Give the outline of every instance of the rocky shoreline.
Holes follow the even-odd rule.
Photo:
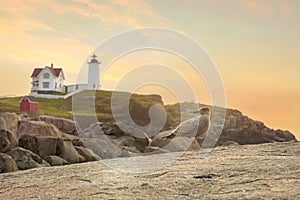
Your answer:
[[[57,121],[48,121],[56,118],[52,117],[42,116],[33,118],[13,113],[2,112],[0,115],[0,139],[1,143],[0,148],[0,171],[1,173],[34,168],[39,167],[45,167],[93,161],[101,159],[91,151],[83,146],[81,139],[78,136],[72,135],[72,131],[76,131],[74,122],[71,120],[60,118],[56,124]],[[61,122],[63,126],[59,126]]]
[[[158,152],[167,144],[172,143],[171,147],[165,151],[165,150],[160,153],[184,151],[190,145],[189,150],[199,150],[199,144],[191,139],[186,137],[164,138],[151,143],[157,146],[149,146],[149,138],[141,138],[133,136],[135,135],[144,135],[139,130],[129,127],[127,128],[132,132],[128,134],[121,130],[115,122],[98,122],[89,126],[85,129],[78,133],[73,120],[42,115],[33,117],[24,114],[18,115],[14,113],[0,112],[0,173],[10,172],[40,167],[47,167],[94,161],[113,158],[137,156],[153,151]],[[261,122],[252,120],[238,111],[228,109],[224,127],[220,138],[217,143],[218,146],[270,143],[275,142],[297,141],[295,137],[290,131],[274,130],[267,127]],[[97,132],[100,126],[102,130],[102,135]],[[183,143],[187,144],[184,147]]]

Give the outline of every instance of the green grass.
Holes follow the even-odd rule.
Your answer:
[[[71,114],[68,112],[72,110],[72,99],[70,98],[65,100],[63,99],[58,99],[52,100],[54,99],[36,98],[39,103],[39,111],[37,111],[41,114],[57,116],[61,117],[70,118]],[[19,102],[22,97],[12,97],[8,98],[0,98],[0,111],[10,112],[21,113],[19,109]]]
[[[39,111],[38,111],[40,114],[49,115],[60,117],[71,118],[73,114],[69,113],[72,111],[72,98],[64,99],[51,99],[41,98],[37,98],[37,100],[39,103]]]
[[[56,99],[36,98],[39,104],[39,108],[38,113],[34,112],[34,113],[29,112],[28,114],[31,116],[42,115],[49,115],[58,117],[69,118],[73,118],[73,110],[77,116],[78,115],[88,116],[93,115],[91,111],[96,109],[96,115],[99,121],[112,121],[113,119],[111,107],[111,103],[112,91],[101,91],[103,90],[95,92],[93,91],[85,91],[75,95],[80,98],[76,98],[75,110],[72,106],[73,100],[71,96],[67,99]],[[143,126],[148,125],[150,121],[149,114],[149,109],[152,105],[157,104],[164,106],[167,113],[167,120],[164,128],[165,130],[178,125],[180,121],[180,108],[179,104],[169,105],[163,105],[162,99],[159,95],[147,95],[131,94],[124,92],[117,92],[118,98],[121,102],[130,95],[129,108],[131,117],[138,125]],[[19,108],[19,102],[22,97],[11,97],[9,98],[0,98],[0,111],[20,113]],[[95,96],[95,107],[91,107],[88,102],[94,99],[85,99],[89,96]]]
[[[111,105],[112,91],[104,91],[86,91],[76,94],[76,102],[73,109],[72,104],[74,99],[71,96],[67,99],[55,99],[37,98],[39,105],[39,109],[38,113],[32,113],[33,117],[38,114],[56,116],[56,117],[73,118],[73,112],[77,115],[88,116],[94,115],[94,111],[96,110],[96,115],[99,121],[112,121],[113,119]],[[165,130],[171,127],[175,127],[181,122],[181,113],[180,104],[167,105],[163,105],[162,98],[158,95],[147,95],[131,94],[124,92],[116,92],[117,98],[120,102],[124,102],[124,100],[130,96],[129,105],[129,110],[131,117],[138,125],[143,126],[150,124],[149,109],[153,104],[159,104],[163,106],[167,114],[167,120],[165,126]],[[19,108],[19,102],[22,97],[14,97],[10,98],[0,98],[0,111],[13,112],[20,113]],[[94,98],[89,97],[95,97],[95,106],[91,106],[89,102],[94,102]],[[190,103],[185,102],[183,106],[188,108]]]
[[[36,98],[39,104],[39,108],[38,113],[44,115],[48,115],[67,118],[72,118],[72,96],[67,99],[56,99]],[[95,102],[96,114],[98,118],[108,120],[113,119],[111,111],[111,101],[112,91],[97,91],[96,93],[93,91],[85,91],[78,94],[77,93],[78,97],[91,96],[95,96]],[[130,102],[130,107],[139,107],[139,117],[137,121],[142,120],[148,121],[144,118],[139,119],[141,114],[146,112],[147,113],[149,108],[154,104],[163,104],[159,95],[142,95],[132,94]],[[0,111],[20,113],[19,108],[19,102],[22,97],[12,97],[10,98],[0,98]],[[86,111],[88,107],[87,101],[83,99],[76,103],[77,107],[82,108],[82,114],[85,115],[90,113]],[[118,92],[117,94],[122,96],[119,97],[130,95],[129,93],[123,92]],[[79,114],[80,110],[76,109]],[[146,118],[149,116],[146,114]]]
[[[8,98],[0,98],[0,111],[13,112],[19,113],[19,102],[22,97],[10,97]]]

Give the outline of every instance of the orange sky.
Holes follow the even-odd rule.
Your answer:
[[[73,83],[81,66],[86,60],[88,55],[103,41],[117,33],[135,28],[148,27],[160,27],[178,30],[193,38],[205,48],[209,55],[218,67],[223,79],[227,98],[227,106],[239,109],[245,114],[255,119],[263,121],[270,127],[291,130],[300,140],[300,125],[299,121],[300,107],[300,67],[300,2],[296,0],[230,0],[226,1],[184,0],[147,0],[143,1],[133,0],[98,1],[83,0],[71,1],[19,1],[13,0],[1,2],[0,13],[0,96],[9,95],[23,95],[28,93],[30,89],[30,75],[34,67],[41,67],[54,62],[54,66],[63,66],[67,79],[66,83]],[[122,74],[122,70],[128,70],[133,62],[129,64],[123,61],[124,68],[118,71],[112,67],[103,78],[103,88],[111,90]],[[184,71],[183,76],[192,82],[199,82],[201,86],[197,92],[202,94],[200,98],[202,102],[209,102],[209,96],[202,81],[193,76],[192,71]],[[174,66],[185,66],[182,62],[173,57]],[[164,96],[165,101],[173,102],[170,94]],[[156,58],[167,57],[164,53]],[[163,95],[167,93],[164,89],[160,90]],[[139,91],[150,91],[149,87]],[[159,89],[154,87],[154,91]]]

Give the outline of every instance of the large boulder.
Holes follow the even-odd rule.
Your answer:
[[[176,152],[185,151],[189,149],[189,148],[192,144],[195,139],[194,138],[184,137],[175,137],[171,140],[172,141],[165,146],[160,148],[163,150],[169,152]]]
[[[157,147],[162,148],[167,145],[172,141],[170,140],[176,136],[172,135],[171,134],[172,130],[167,130],[169,131],[164,131],[159,133],[153,137],[151,144],[151,146],[153,146]]]
[[[104,123],[101,122],[97,122],[95,123],[90,124],[87,128],[80,132],[79,133],[78,135],[82,138],[97,138],[99,136],[103,135],[105,133],[104,130],[105,129],[109,129],[109,126],[106,124],[105,126]],[[106,128],[101,128],[104,126]],[[112,133],[111,135],[113,135]]]
[[[83,143],[80,137],[77,136],[64,133],[62,133],[62,138],[67,140],[71,140],[73,145],[76,146],[83,146]]]
[[[68,162],[62,158],[58,156],[48,156],[44,159],[52,166],[59,166],[68,164]]]
[[[64,118],[61,118],[50,116],[43,115],[39,117],[40,119],[41,120],[47,123],[52,124],[57,127],[60,131],[70,134],[74,134],[73,135],[77,133],[75,124],[73,120]]]
[[[113,138],[112,140],[109,136],[103,135],[101,135],[96,138],[83,138],[83,142],[86,148],[90,149],[91,150],[102,159],[107,159],[119,157],[126,157],[130,156],[130,153],[126,150],[121,148],[116,144],[115,143]]]
[[[13,158],[17,165],[20,170],[24,170],[33,168],[42,167],[49,167],[50,165],[45,161],[35,154],[30,151],[20,147],[17,147],[6,153],[8,154]]]
[[[57,155],[65,160],[70,164],[82,162],[86,161],[85,158],[78,153],[72,143],[72,141],[68,140],[61,140],[58,142],[57,151]]]
[[[84,147],[80,146],[75,146],[76,151],[83,157],[84,157],[87,162],[100,160],[100,157],[98,156],[90,150]]]
[[[17,141],[16,134],[11,132],[11,131],[6,130],[2,129],[0,131],[0,152],[6,152],[16,147],[17,147],[18,143]]]
[[[190,137],[178,136],[171,134],[173,130],[167,130],[169,131],[164,131],[159,133],[152,138],[151,147],[155,147],[159,148],[162,152],[177,152],[189,150],[197,150],[201,149],[197,141],[194,137]],[[147,147],[147,152],[152,151],[150,150],[155,150],[155,148],[151,148]]]
[[[124,131],[121,129],[120,128],[115,122],[110,122],[108,123],[100,123],[100,125],[103,131],[106,135],[114,135],[119,137],[120,136],[124,135]]]
[[[18,138],[25,134],[41,136],[47,136],[62,137],[62,134],[59,129],[55,126],[54,125],[39,121],[30,121],[24,120],[20,122],[17,134]]]
[[[0,173],[4,173],[9,172],[17,171],[18,169],[17,165],[11,156],[8,155],[3,153],[0,153]]]
[[[16,113],[2,112],[0,112],[0,129],[4,129],[11,132],[12,134],[16,134],[16,133],[18,129],[18,123],[20,118],[18,117]]]
[[[26,135],[22,135],[19,140],[19,146],[28,150],[38,155],[44,159],[48,156],[55,155],[56,155],[56,152],[58,141],[63,139],[60,138],[51,136],[42,136],[30,135],[24,134]]]
[[[144,152],[145,149],[148,144],[147,139],[145,138],[137,138],[132,136],[126,135],[119,137],[112,140],[114,144],[120,148],[128,151],[132,153],[139,153]]]

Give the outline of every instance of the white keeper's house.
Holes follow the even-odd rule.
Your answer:
[[[52,94],[55,92],[64,92],[64,83],[65,77],[62,68],[54,68],[52,63],[51,66],[46,66],[43,68],[35,68],[31,76],[32,80],[31,85],[32,83],[32,86],[31,93],[46,94]]]
[[[46,66],[43,68],[35,68],[31,76],[32,80],[31,85],[32,85],[30,95],[34,96],[38,96],[40,94],[49,94],[64,93],[68,93],[85,90],[95,90],[99,89],[100,85],[99,81],[100,63],[96,58],[97,56],[94,54],[91,59],[88,63],[88,80],[86,84],[82,84],[64,85],[65,78],[64,73],[62,68],[55,68],[52,63],[51,66]]]

